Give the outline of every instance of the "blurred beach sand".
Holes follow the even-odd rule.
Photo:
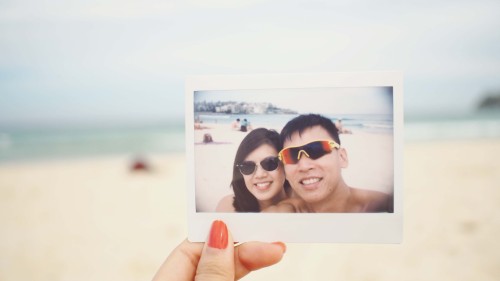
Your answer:
[[[111,157],[26,163],[0,164],[0,280],[150,280],[170,251],[187,235],[186,212],[186,162],[184,154],[154,155],[148,158],[155,171],[133,173],[129,171],[130,157]],[[243,280],[483,280],[500,280],[500,215],[499,211],[500,193],[500,141],[496,139],[484,140],[425,142],[409,143],[405,144],[404,189],[404,240],[402,244],[390,245],[342,244],[290,244],[282,262],[277,265],[251,274]]]

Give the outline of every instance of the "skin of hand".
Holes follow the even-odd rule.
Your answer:
[[[195,243],[185,240],[173,250],[166,260],[161,266],[152,281],[227,281],[238,280],[252,271],[275,264],[281,260],[286,250],[285,244],[281,242],[270,243],[258,242],[248,242],[235,246],[232,237],[223,221],[214,221],[208,239],[207,243]]]

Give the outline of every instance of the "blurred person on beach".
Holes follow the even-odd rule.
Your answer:
[[[352,132],[351,130],[344,127],[341,119],[337,119],[335,123],[335,127],[337,128],[339,134],[352,134]]]
[[[207,144],[209,143],[213,143],[213,139],[211,135],[212,134],[207,133],[203,135],[203,143]]]
[[[236,120],[231,123],[231,129],[236,130],[240,130],[240,120],[238,117]]]
[[[138,155],[139,156],[135,156],[130,166],[129,170],[133,172],[137,172],[141,171],[148,172],[152,171],[151,165],[146,160],[144,156]]]
[[[248,242],[235,246],[231,235],[225,223],[216,219],[212,224],[206,243],[193,243],[185,240],[174,249],[160,267],[154,277],[152,281],[191,281],[198,280],[229,281],[238,280],[249,273],[256,270],[278,263],[282,258],[286,250],[286,245],[281,242],[268,243],[260,242]]]
[[[204,122],[200,120],[201,121],[195,121],[194,125],[194,129],[197,130],[207,129],[209,127],[207,127],[202,124]]]
[[[231,183],[234,194],[228,195],[221,199],[216,208],[216,212],[259,212],[263,211],[272,212],[294,212],[302,210],[303,201],[299,198],[288,198],[291,190],[289,185],[285,178],[283,167],[277,156],[281,146],[280,136],[276,131],[263,128],[259,128],[250,132],[242,141],[238,147],[233,166],[233,175]]]
[[[337,128],[331,120],[315,113],[296,117],[288,122],[281,131],[281,139],[284,148],[279,153],[279,157],[284,165],[285,174],[295,194],[304,200],[312,212],[393,212],[393,197],[381,192],[355,188],[346,184],[342,176],[341,170],[348,167],[348,158],[346,150],[341,146]]]
[[[198,116],[196,116],[194,120],[194,129],[197,130],[209,129],[209,127],[203,125],[203,120]]]
[[[243,119],[242,123],[241,121],[240,131],[244,132],[248,132],[247,131],[248,122],[247,119]]]

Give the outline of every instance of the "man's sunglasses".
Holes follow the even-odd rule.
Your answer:
[[[279,165],[279,161],[278,157],[274,156],[264,158],[261,162],[260,160],[260,166],[265,170],[269,172],[277,169]],[[255,162],[251,161],[245,161],[240,164],[235,165],[239,170],[241,174],[246,175],[250,175],[254,173],[256,169],[257,165]]]
[[[334,148],[340,148],[339,144],[332,140],[319,140],[317,141],[311,142],[301,146],[295,146],[287,147],[281,150],[278,155],[279,160],[286,164],[296,164],[299,160],[302,154],[314,160],[319,158],[333,151]]]

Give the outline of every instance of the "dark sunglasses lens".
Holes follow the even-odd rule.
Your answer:
[[[268,157],[261,161],[260,163],[263,169],[264,169],[267,171],[273,171],[278,168],[279,162],[279,161],[277,157]]]
[[[256,164],[253,162],[243,162],[242,164],[238,165],[238,167],[241,173],[245,175],[249,175],[253,173],[256,167]]]
[[[325,148],[322,141],[317,141],[308,144],[304,146],[304,150],[307,152],[311,159],[317,159],[323,156],[329,152],[330,152],[330,150]]]

